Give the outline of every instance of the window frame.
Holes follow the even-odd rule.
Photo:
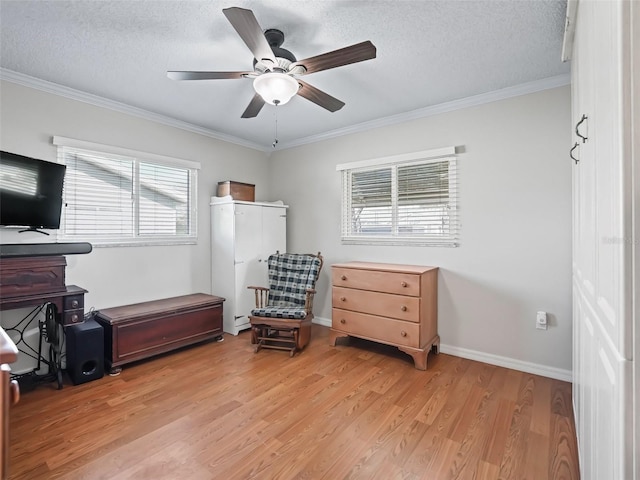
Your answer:
[[[116,237],[112,236],[84,234],[70,234],[65,231],[67,223],[66,205],[67,201],[66,184],[63,196],[63,203],[60,228],[57,235],[60,240],[71,241],[87,241],[96,247],[196,244],[198,239],[198,172],[201,163],[156,154],[62,137],[54,136],[53,143],[58,149],[58,163],[66,164],[65,158],[67,154],[75,152],[110,157],[125,157],[133,162],[132,194],[133,216],[133,231],[131,236],[126,235]],[[140,190],[140,164],[147,164],[155,166],[183,169],[188,172],[188,201],[189,233],[181,235],[140,235],[140,203],[138,194]]]
[[[342,164],[336,165],[336,170],[341,172],[342,187],[341,220],[341,243],[347,245],[402,245],[448,247],[458,247],[460,232],[459,209],[459,192],[457,178],[458,167],[455,147],[445,147],[443,148]],[[448,217],[448,227],[447,232],[441,235],[403,235],[400,231],[399,212],[398,169],[402,167],[431,164],[436,162],[447,162],[449,200],[447,202],[447,208],[451,213]],[[391,202],[390,206],[391,232],[367,235],[353,233],[354,222],[353,213],[353,173],[371,172],[385,169],[391,169]]]

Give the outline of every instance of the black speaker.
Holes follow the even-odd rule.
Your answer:
[[[101,378],[104,376],[104,343],[103,339],[104,335],[103,327],[91,318],[83,323],[65,327],[66,343],[66,370],[75,386],[76,385]]]

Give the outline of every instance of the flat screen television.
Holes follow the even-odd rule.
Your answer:
[[[49,229],[59,229],[60,223],[64,178],[66,169],[65,165],[54,163],[0,150],[0,226],[15,226],[24,227],[28,230]]]

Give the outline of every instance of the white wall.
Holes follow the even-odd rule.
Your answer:
[[[52,161],[56,161],[56,149],[52,144],[51,137],[56,135],[201,162],[198,185],[198,243],[194,245],[96,248],[89,255],[67,255],[66,284],[76,284],[90,291],[85,297],[85,309],[93,308],[97,309],[177,295],[211,291],[209,201],[215,190],[218,181],[233,180],[256,184],[256,196],[260,199],[270,199],[267,178],[268,163],[264,153],[140,118],[3,81],[0,86],[0,149]],[[31,232],[20,234],[14,229],[0,228],[0,242],[11,243],[56,241],[55,234],[50,238]],[[2,312],[2,325],[9,323],[24,310]]]
[[[52,145],[51,136],[56,135],[201,162],[198,186],[198,245],[170,246],[95,248],[90,255],[67,255],[67,284],[76,284],[88,290],[85,300],[86,307],[102,308],[170,296],[211,291],[209,200],[215,193],[217,182],[230,179],[256,184],[257,198],[268,198],[267,167],[264,153],[107,109],[94,106],[7,82],[1,84],[2,100],[0,110],[0,148],[4,150],[48,160],[56,161],[56,148]],[[47,242],[42,235],[34,233],[17,234],[16,230],[0,229],[0,242]]]
[[[288,251],[322,252],[325,262],[314,306],[317,318],[331,319],[330,265],[337,262],[355,260],[431,265],[439,267],[439,331],[444,351],[562,378],[570,379],[571,358],[571,162],[567,155],[569,141],[570,91],[568,86],[545,91],[350,135],[273,153],[269,173],[274,194],[291,206],[288,216]],[[465,152],[459,156],[461,226],[461,247],[455,248],[343,245],[340,241],[341,181],[336,164],[435,148],[461,145]],[[534,329],[537,310],[548,311],[551,327],[546,331]]]
[[[288,213],[288,243],[290,251],[321,251],[326,259],[315,304],[316,316],[328,322],[331,316],[329,272],[332,262],[364,260],[440,266],[439,329],[444,351],[568,379],[571,366],[571,210],[571,165],[566,153],[569,145],[569,87],[559,88],[272,153],[268,162],[261,152],[7,82],[1,82],[0,149],[54,161],[56,154],[50,137],[58,135],[198,161],[202,164],[199,179],[199,240],[197,245],[112,248],[97,248],[89,255],[68,256],[67,283],[87,288],[86,307],[100,308],[188,293],[210,291],[209,200],[218,181],[231,179],[255,184],[257,200],[283,200],[291,206]],[[448,146],[463,146],[466,152],[459,156],[462,234],[460,248],[347,246],[340,243],[340,176],[334,166],[347,162]],[[0,242],[43,242],[42,236],[0,229]],[[535,311],[549,311],[551,324],[548,331],[535,330]],[[3,312],[3,325],[8,312]]]

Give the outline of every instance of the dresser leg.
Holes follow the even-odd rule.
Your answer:
[[[334,347],[336,343],[336,339],[342,337],[348,337],[349,335],[345,333],[331,329],[330,328],[329,337],[329,345]]]
[[[412,356],[414,363],[416,369],[421,370],[427,370],[427,358],[429,350],[428,348],[422,349],[423,350],[407,347],[400,347],[399,345],[398,349]]]
[[[431,346],[432,344],[431,348],[434,352],[435,354],[439,354],[440,352],[440,337],[438,336],[437,335],[433,341],[432,339]]]

